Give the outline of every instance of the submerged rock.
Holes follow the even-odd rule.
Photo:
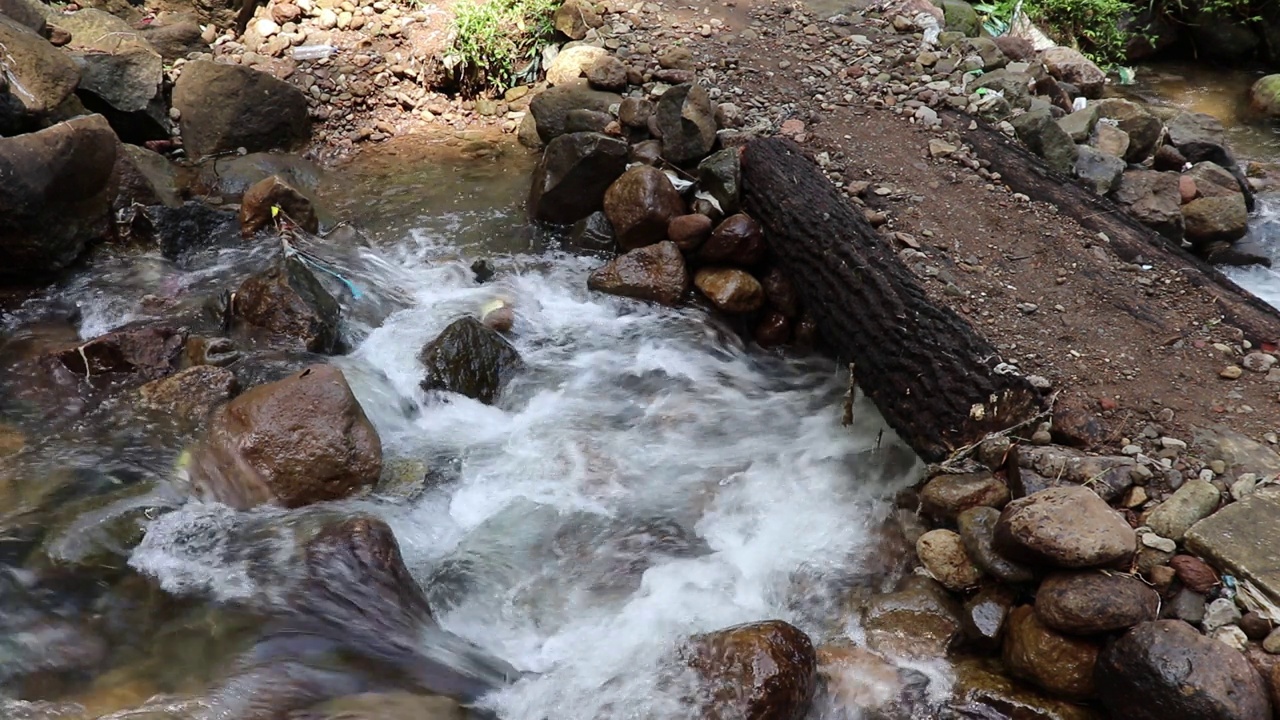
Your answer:
[[[375,484],[381,472],[382,454],[380,439],[338,368],[326,365],[314,365],[283,380],[254,387],[217,410],[209,420],[207,435],[192,451],[190,473],[193,489],[201,496],[240,509],[273,502],[288,508],[347,497],[361,488]]]
[[[860,711],[869,717],[892,717],[895,712],[902,712],[923,698],[914,697],[922,690],[920,679],[927,685],[927,679],[902,669],[875,653],[847,642],[839,640],[817,648],[818,678],[824,691],[818,695],[830,705],[819,705],[820,717],[830,717],[832,712]]]
[[[346,696],[325,702],[308,709],[290,714],[289,720],[467,720],[468,714],[458,702],[447,697],[415,694],[404,692],[371,692]]]
[[[946,590],[934,580],[919,576],[910,576],[896,592],[873,596],[862,613],[868,648],[892,657],[917,658],[935,658],[944,656],[961,638],[963,611]]]
[[[1189,625],[1179,620],[1161,620],[1140,624],[1108,646],[1099,659],[1096,675],[1098,695],[1103,705],[1112,716],[1135,720],[1168,720],[1172,718],[1212,718],[1224,720],[1248,720],[1271,717],[1271,708],[1266,687],[1256,671],[1242,654],[1224,643],[1202,635]]]
[[[186,330],[166,325],[138,325],[119,329],[90,340],[82,344],[60,350],[53,354],[54,359],[77,376],[86,378],[106,374],[134,376],[143,379],[155,379],[171,374],[179,367],[187,337]]]
[[[624,253],[592,272],[588,279],[588,287],[596,291],[673,306],[678,305],[690,289],[690,280],[684,257],[674,242],[665,241]]]
[[[420,386],[427,391],[442,390],[461,394],[491,405],[497,398],[503,386],[524,364],[515,348],[498,333],[469,315],[454,321],[422,349],[419,358],[426,368],[426,375]]]
[[[705,707],[705,717],[710,719],[777,720],[800,720],[807,713],[813,697],[817,675],[816,653],[808,635],[783,621],[767,621],[736,626],[692,638],[683,653],[688,664],[694,668],[704,683],[697,701]]]
[[[556,137],[549,144],[535,169],[527,206],[530,217],[537,221],[560,225],[569,225],[602,209],[605,192],[625,171],[627,160],[627,145],[625,141],[596,133],[573,133]]]
[[[624,252],[666,240],[669,222],[685,211],[684,203],[668,176],[657,168],[641,165],[628,170],[610,185],[604,196],[603,205],[604,211],[617,235],[619,246]]]
[[[173,107],[180,111],[180,129],[187,156],[196,159],[243,147],[250,152],[278,149],[291,150],[305,143],[310,138],[310,119],[306,95],[296,87],[250,67],[197,60],[183,66],[182,73],[174,87],[172,98]]]
[[[232,299],[232,313],[236,318],[269,333],[269,341],[274,347],[298,349],[327,354],[337,352],[340,343],[339,328],[341,307],[308,266],[296,254],[283,258],[266,271],[249,277],[241,284]]]
[[[216,405],[229,399],[239,391],[239,384],[234,374],[228,370],[210,365],[197,365],[165,378],[158,379],[143,385],[139,390],[141,404],[146,407],[168,413],[189,421],[198,421],[204,418]]]

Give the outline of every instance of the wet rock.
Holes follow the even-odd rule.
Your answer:
[[[688,83],[669,88],[659,99],[654,115],[662,139],[663,157],[678,165],[700,160],[710,152],[715,143],[717,127],[714,117],[714,107],[707,92],[700,84]]]
[[[1136,163],[1143,161],[1153,153],[1164,129],[1163,123],[1140,105],[1131,101],[1115,98],[1109,98],[1097,102],[1100,117],[1114,120],[1119,128],[1129,136],[1130,146],[1124,156],[1125,161]]]
[[[523,367],[523,362],[514,347],[497,333],[469,315],[454,321],[422,349],[419,358],[426,368],[426,375],[420,386],[427,391],[440,390],[458,393],[487,404],[492,404],[509,378]]]
[[[298,349],[330,355],[338,350],[340,341],[339,328],[341,309],[338,303],[299,256],[292,255],[283,258],[263,272],[250,276],[239,287],[232,299],[232,315],[237,319],[266,332],[268,342],[274,347]]]
[[[965,602],[963,622],[964,632],[968,643],[981,652],[994,652],[1000,648],[1005,628],[1005,624],[1014,605],[1015,593],[1007,588],[997,585],[983,588]]]
[[[279,207],[286,217],[305,231],[313,234],[319,231],[319,223],[314,208],[310,200],[294,187],[276,175],[272,175],[251,186],[244,194],[240,206],[239,217],[242,234],[247,237],[274,223],[273,207]]]
[[[1015,109],[1028,109],[1031,104],[1031,96],[1030,87],[1034,81],[1030,74],[1002,69],[981,75],[971,86],[971,92],[984,89],[994,93],[1000,93],[1009,106]]]
[[[1179,176],[1175,173],[1144,170],[1126,170],[1112,194],[1117,203],[1125,206],[1139,221],[1155,230],[1169,240],[1180,241],[1184,234],[1184,224],[1179,186]]]
[[[1193,478],[1185,483],[1167,499],[1157,506],[1146,515],[1145,524],[1151,527],[1157,534],[1180,542],[1186,533],[1195,523],[1211,514],[1220,502],[1220,493],[1212,483]]]
[[[550,142],[535,170],[528,203],[529,214],[535,220],[554,224],[569,225],[602,209],[605,192],[625,170],[627,159],[627,145],[624,141],[596,133],[575,133],[556,137]]]
[[[984,472],[953,474],[944,473],[932,478],[923,488],[920,495],[921,509],[926,513],[940,520],[954,520],[962,512],[974,507],[1002,508],[1011,499],[1006,485],[989,472]]]
[[[606,191],[603,203],[604,211],[617,235],[619,246],[624,252],[659,242],[667,238],[667,227],[673,219],[685,211],[684,202],[666,174],[655,168],[642,165],[631,169],[621,175]]]
[[[1106,74],[1095,64],[1075,49],[1060,46],[1044,50],[1041,54],[1041,59],[1049,73],[1058,80],[1070,83],[1076,87],[1085,98],[1099,98],[1106,83]]]
[[[173,90],[172,104],[180,113],[180,127],[184,148],[190,158],[199,158],[240,148],[253,152],[277,149],[290,150],[299,147],[310,138],[310,120],[306,95],[298,88],[252,68],[198,60],[186,64]]]
[[[1165,720],[1169,718],[1215,718],[1244,720],[1270,717],[1271,708],[1264,682],[1242,654],[1223,643],[1203,636],[1186,623],[1176,620],[1159,620],[1138,625],[1107,647],[1099,659],[1096,675],[1097,691],[1102,704],[1112,716],[1144,720]]]
[[[817,648],[818,678],[824,692],[819,694],[837,708],[857,710],[878,718],[878,713],[893,712],[895,708],[910,707],[912,687],[910,676],[878,654],[844,641],[837,641]]]
[[[1127,164],[1118,157],[1108,154],[1093,147],[1085,145],[1078,147],[1078,154],[1074,166],[1075,173],[1088,188],[1100,195],[1107,195],[1118,184]]]
[[[1280,498],[1273,492],[1256,492],[1228,505],[1192,526],[1185,538],[1187,549],[1240,578],[1250,580],[1262,591],[1274,597],[1280,595],[1280,572],[1274,560],[1275,555],[1267,538],[1276,537],[1272,534],[1280,529]]]
[[[1204,256],[1210,263],[1223,265],[1238,266],[1261,265],[1270,268],[1272,264],[1269,254],[1262,244],[1251,238],[1247,237],[1232,243],[1218,242],[1207,245],[1203,250]]]
[[[762,230],[755,220],[743,213],[739,213],[728,217],[716,226],[710,237],[699,249],[698,260],[708,263],[725,263],[741,267],[750,267],[756,265],[763,259],[766,249]]]
[[[1083,143],[1091,136],[1098,120],[1098,112],[1096,106],[1090,105],[1081,110],[1073,112],[1057,120],[1059,125],[1071,138],[1074,143]]]
[[[774,347],[786,344],[791,338],[791,322],[787,317],[776,311],[771,311],[764,314],[754,328],[752,336],[756,343],[765,348]]]
[[[1183,112],[1170,119],[1167,124],[1168,140],[1187,161],[1197,164],[1208,162],[1220,167],[1235,182],[1225,179],[1220,182],[1225,187],[1244,194],[1249,210],[1253,210],[1252,189],[1229,148],[1225,127],[1214,117],[1205,113]]]
[[[18,104],[18,110],[14,119],[16,127],[8,128],[8,132],[20,132],[33,131],[65,118],[65,107],[78,85],[81,72],[72,60],[30,29],[0,14],[0,45],[6,48],[6,72],[10,79],[7,85],[19,85],[27,91],[14,97]]]
[[[454,699],[435,695],[422,695],[405,692],[373,692],[341,697],[291,714],[288,720],[467,720],[468,714]]]
[[[122,143],[117,147],[116,164],[113,172],[116,195],[111,206],[118,211],[133,207],[134,203],[146,206],[159,205],[177,207],[183,204],[179,196],[177,172],[173,164],[164,156],[140,146]]]
[[[1024,684],[1013,681],[1004,674],[998,662],[970,658],[958,661],[954,666],[956,679],[953,686],[951,706],[960,717],[989,718],[1013,718],[1031,720],[1094,720],[1098,717],[1094,711],[1071,702],[1047,696]]]
[[[273,175],[307,195],[314,195],[321,183],[323,171],[317,164],[299,155],[270,152],[251,152],[244,155],[224,156],[207,160],[200,165],[195,191],[221,197],[225,200],[238,201],[254,185]]]
[[[765,292],[767,304],[789,319],[798,317],[800,308],[800,302],[793,285],[784,271],[776,267],[771,267],[760,280]]]
[[[1248,231],[1248,214],[1243,195],[1216,197],[1203,197],[1193,200],[1182,207],[1186,238],[1194,244],[1199,245],[1222,241],[1229,242],[1242,238]]]
[[[594,61],[588,69],[586,75],[589,84],[592,88],[612,92],[618,92],[625,91],[627,87],[627,68],[622,62],[612,55],[608,55]]]
[[[1054,487],[1013,501],[1004,508],[996,527],[996,546],[1013,557],[1064,568],[1082,568],[1104,566],[1127,562],[1136,550],[1136,536],[1132,528],[1093,491],[1083,487]]]
[[[982,573],[972,562],[965,551],[961,537],[955,532],[943,528],[926,532],[916,543],[917,554],[929,574],[950,590],[958,592],[973,587],[980,580]]]
[[[688,291],[690,282],[683,255],[673,242],[666,241],[630,251],[607,263],[593,272],[588,279],[588,287],[593,290],[673,306],[678,305]]]
[[[812,700],[817,680],[817,658],[812,642],[802,631],[782,621],[766,621],[736,626],[692,638],[682,652],[687,662],[702,678],[701,699],[708,718],[741,718],[753,720],[799,720],[806,715]]]
[[[709,267],[699,269],[694,277],[694,286],[721,311],[734,314],[753,312],[764,305],[764,291],[759,282],[750,273],[734,268],[720,268]]]
[[[546,69],[546,78],[549,85],[554,86],[566,84],[586,76],[588,71],[597,61],[612,57],[605,49],[588,45],[576,45],[560,51]]]
[[[1193,556],[1185,555],[1177,555],[1170,560],[1169,564],[1175,572],[1179,581],[1185,586],[1195,592],[1205,594],[1211,591],[1219,582],[1217,574],[1209,565],[1202,560]]]
[[[162,57],[143,36],[123,20],[101,10],[87,8],[58,17],[59,24],[71,33],[73,39],[66,49],[82,70],[78,91],[87,108],[105,115],[122,140],[133,143],[170,138],[170,123],[161,87],[164,78]]]
[[[713,227],[712,220],[705,215],[694,213],[673,218],[667,227],[667,237],[683,251],[688,252],[694,251],[702,245],[711,234]]]
[[[128,375],[147,380],[163,377],[172,373],[178,368],[187,336],[185,330],[165,325],[143,325],[122,328],[92,339],[82,344],[56,351],[50,357],[76,375],[85,378],[105,374]]]
[[[1002,657],[1011,674],[1059,696],[1074,699],[1089,699],[1094,693],[1094,676],[1100,650],[1099,645],[1091,641],[1058,633],[1044,624],[1030,605],[1013,609],[1009,616],[1003,646]]]
[[[591,89],[586,80],[576,80],[563,83],[537,94],[530,103],[529,111],[534,119],[538,135],[545,144],[566,133],[566,119],[569,111],[581,109],[608,113],[610,106],[621,103],[622,98],[615,94]]]
[[[1126,629],[1139,623],[1155,619],[1160,603],[1158,594],[1141,580],[1133,576],[1098,572],[1081,572],[1077,573],[1055,573],[1045,578],[1037,591],[1035,599],[1035,611],[1042,622],[1051,629],[1068,634],[1091,635]]]
[[[190,422],[199,422],[217,405],[228,400],[238,392],[239,384],[234,374],[223,368],[207,365],[200,365],[186,369],[168,377],[152,381],[139,388],[140,405],[173,415]]]
[[[375,484],[381,472],[382,454],[380,439],[338,368],[315,364],[283,380],[251,388],[211,414],[205,439],[192,450],[190,469],[192,488],[201,496],[241,510],[269,502],[290,508],[347,497],[361,488]]]
[[[588,0],[569,0],[557,9],[553,17],[553,24],[556,30],[571,40],[582,40],[590,29],[601,27],[604,22]]]
[[[698,165],[698,187],[709,194],[715,199],[720,211],[727,216],[737,213],[739,208],[741,181],[740,157],[736,148],[727,148],[710,155]]]
[[[568,245],[588,253],[603,254],[611,257],[617,250],[617,240],[615,231],[607,216],[601,211],[597,211],[575,223],[569,233],[567,240]]]
[[[869,648],[891,657],[916,658],[935,658],[943,656],[961,637],[963,611],[940,584],[930,579],[918,576],[911,576],[904,580],[903,586],[895,592],[874,596],[867,602],[863,614],[863,623]]]
[[[0,138],[0,217],[5,218],[0,228],[0,275],[30,277],[54,272],[64,268],[77,258],[90,241],[106,237],[111,231],[112,178],[118,141],[102,115],[92,115],[71,120],[37,132],[10,138]]]
[[[239,237],[237,214],[225,208],[210,205],[198,200],[192,200],[173,207],[165,206],[148,208],[147,213],[151,220],[155,236],[164,257],[173,260],[181,260],[191,252],[214,246]]]
[[[1001,581],[1010,584],[1028,583],[1034,580],[1034,575],[1031,569],[1008,558],[995,547],[995,537],[996,527],[1000,517],[1000,511],[990,507],[978,506],[961,512],[956,519],[958,529],[963,541],[968,555],[980,569]]]

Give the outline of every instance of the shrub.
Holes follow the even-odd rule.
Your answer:
[[[453,50],[447,59],[458,77],[461,90],[467,94],[477,94],[487,89],[499,92],[518,84],[536,79],[540,64],[541,53],[554,37],[553,16],[560,3],[556,0],[460,0],[455,7]]]
[[[999,2],[975,6],[987,19],[986,23],[989,30],[1002,30],[1008,27],[1016,10],[1020,7],[1023,13],[1060,43],[1075,47],[1099,64],[1105,66],[1123,61],[1129,34],[1123,27],[1122,21],[1135,10],[1134,3],[1124,0],[1000,0]]]

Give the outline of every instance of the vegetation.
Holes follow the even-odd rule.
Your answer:
[[[447,59],[458,78],[461,89],[465,94],[476,94],[488,88],[500,92],[518,84],[534,80],[539,70],[542,51],[554,37],[553,16],[560,3],[556,0],[460,0],[455,7],[453,50]]]

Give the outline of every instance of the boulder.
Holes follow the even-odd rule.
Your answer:
[[[603,254],[611,257],[616,253],[618,244],[615,230],[603,211],[597,211],[576,222],[572,227],[566,239],[566,244],[571,247],[590,254]]]
[[[666,174],[657,168],[641,165],[628,170],[609,186],[604,195],[603,208],[616,234],[619,246],[624,252],[666,240],[668,226],[674,218],[685,212],[684,202]]]
[[[760,309],[764,304],[764,291],[758,280],[746,271],[734,268],[705,267],[698,270],[694,277],[694,286],[718,309],[724,312],[734,314],[748,313]]]
[[[336,352],[340,346],[339,328],[341,307],[299,255],[291,255],[283,258],[266,270],[251,276],[242,282],[232,299],[232,316],[266,332],[268,342],[272,347],[330,354]]]
[[[159,205],[176,208],[182,204],[178,189],[178,174],[175,165],[164,156],[140,146],[121,143],[117,148],[117,155],[112,184],[117,188],[112,207],[117,212],[131,207],[136,203],[146,206]]]
[[[197,19],[193,16],[180,13],[160,13],[153,21],[140,28],[139,32],[164,59],[168,61],[187,58],[191,53],[206,52],[208,47],[202,38],[202,31]]]
[[[243,148],[250,152],[278,149],[293,150],[306,143],[310,137],[310,120],[306,95],[299,89],[270,75],[248,67],[198,60],[185,64],[172,92],[172,103],[180,112],[180,127],[183,144],[188,156],[194,159]]]
[[[1209,62],[1231,65],[1237,65],[1250,58],[1261,45],[1261,39],[1243,18],[1237,21],[1231,16],[1235,14],[1230,9],[1221,15],[1209,11],[1207,6],[1201,5],[1202,10],[1191,17],[1187,27],[1200,57]]]
[[[71,33],[71,41],[66,49],[82,71],[78,92],[87,109],[104,114],[123,142],[137,144],[152,140],[167,140],[171,135],[170,121],[162,89],[164,77],[162,57],[141,34],[124,21],[102,10],[86,8],[58,17],[59,24]]]
[[[1030,89],[1034,82],[1034,78],[1030,74],[1023,72],[1015,72],[1005,69],[1001,69],[990,72],[978,77],[970,86],[970,91],[975,92],[982,89],[1000,93],[1012,109],[1028,109],[1031,104],[1031,93]]]
[[[699,694],[705,706],[705,718],[740,718],[744,720],[801,720],[808,712],[816,686],[817,660],[813,644],[804,632],[787,623],[777,620],[745,624],[693,637],[681,653],[703,682],[703,689]]]
[[[242,235],[249,237],[264,228],[272,225],[274,218],[272,211],[273,207],[279,207],[286,217],[304,230],[313,234],[319,231],[319,223],[314,208],[310,200],[294,187],[286,182],[277,175],[272,175],[251,186],[242,197],[239,214]]]
[[[291,508],[322,501],[340,499],[377,482],[383,465],[380,439],[338,368],[326,365],[313,365],[280,381],[254,387],[215,411],[209,420],[207,435],[192,451],[189,469],[193,489],[201,496],[241,510],[269,502]]]
[[[1099,195],[1107,195],[1118,183],[1126,167],[1126,163],[1121,159],[1090,146],[1079,146],[1074,168],[1076,175],[1084,185]]]
[[[588,0],[568,0],[556,10],[552,21],[556,30],[571,40],[582,40],[590,29],[603,26],[603,21]]]
[[[1136,550],[1136,534],[1119,513],[1113,510],[1094,492],[1086,487],[1067,486],[1047,489],[1009,503],[1002,512],[995,533],[996,546],[1014,558],[1062,568],[1084,568],[1117,565],[1129,562]]]
[[[144,407],[171,415],[188,422],[198,422],[204,419],[214,407],[230,399],[239,391],[239,384],[234,374],[226,369],[210,365],[197,365],[170,376],[151,381],[139,388],[140,404]]]
[[[1012,123],[1019,138],[1035,153],[1043,157],[1049,166],[1069,176],[1073,172],[1077,158],[1077,147],[1070,137],[1055,121],[1052,114],[1048,108],[1038,108],[1025,113],[1013,119]]]
[[[1106,82],[1106,73],[1076,49],[1065,47],[1052,47],[1041,52],[1041,59],[1047,70],[1055,79],[1069,83],[1076,87],[1085,98],[1100,98]]]
[[[720,212],[726,215],[732,215],[738,212],[740,200],[741,179],[740,157],[737,148],[726,148],[709,156],[698,165],[698,188],[711,195],[715,200]]]
[[[1097,124],[1088,140],[1088,144],[1103,153],[1122,158],[1127,154],[1131,143],[1128,134],[1111,122],[1103,122]]]
[[[951,31],[959,32],[969,37],[975,37],[979,35],[981,30],[981,24],[977,13],[973,6],[963,0],[939,0],[944,14],[944,27]]]
[[[624,253],[592,272],[588,279],[588,287],[595,291],[674,306],[680,303],[689,289],[690,281],[683,254],[674,242],[664,241]]]
[[[493,404],[504,386],[523,366],[523,362],[515,348],[497,332],[483,325],[480,321],[468,316],[454,321],[422,349],[419,358],[427,370],[421,388],[427,391],[441,390],[458,393],[487,404]]]
[[[1275,555],[1267,538],[1274,537],[1265,533],[1280,531],[1280,498],[1273,492],[1255,492],[1225,507],[1194,524],[1184,537],[1188,550],[1209,560],[1239,578],[1247,579],[1272,598],[1280,595],[1280,569],[1275,562]],[[1210,588],[1217,582],[1216,575],[1204,563],[1193,563],[1199,566],[1196,576],[1198,588]],[[1190,577],[1188,565],[1192,565],[1195,558],[1189,558],[1176,567],[1180,578]],[[1184,581],[1190,588],[1192,583]]]
[[[111,205],[113,198],[111,184],[119,141],[106,121],[100,114],[73,119],[33,133],[0,140],[0,275],[22,276],[43,275],[63,269],[78,257],[90,241],[107,237],[112,231]]]
[[[1124,156],[1125,160],[1132,163],[1140,163],[1153,153],[1164,129],[1164,125],[1159,119],[1135,102],[1117,98],[1109,98],[1097,102],[1100,117],[1112,119],[1129,136],[1130,142],[1128,150]]]
[[[714,107],[705,89],[700,84],[686,83],[668,89],[661,97],[654,112],[654,117],[662,142],[663,157],[674,164],[680,165],[700,160],[712,150],[716,139],[717,126],[714,117]]]
[[[586,132],[598,132],[610,134],[605,132],[614,121],[613,116],[606,112],[584,109],[576,109],[568,112],[565,117],[565,133]]]
[[[167,325],[133,325],[118,329],[74,346],[55,351],[51,355],[52,359],[76,375],[85,378],[102,375],[130,376],[145,380],[163,377],[172,373],[179,367],[187,337],[185,330]]]
[[[927,571],[947,589],[958,592],[974,587],[982,577],[982,572],[967,555],[961,537],[955,532],[945,529],[935,529],[923,534],[916,543],[917,555]]]
[[[1036,577],[1031,569],[1007,557],[995,547],[996,527],[1000,517],[1000,511],[994,508],[978,505],[962,512],[956,518],[957,526],[968,555],[974,561],[975,565],[991,576],[1007,584],[1022,584],[1032,582]]]
[[[626,90],[628,84],[627,79],[627,68],[620,60],[610,54],[594,61],[586,73],[589,85],[594,89],[612,92],[620,92]]]
[[[684,252],[693,252],[702,245],[710,235],[713,229],[713,222],[708,216],[696,213],[674,217],[667,228],[667,237],[679,247]]]
[[[1242,192],[1237,179],[1232,172],[1216,163],[1208,161],[1203,161],[1193,165],[1184,175],[1195,183],[1199,196],[1208,197],[1222,197],[1241,196]]]
[[[1171,718],[1212,718],[1224,720],[1248,720],[1271,717],[1271,708],[1266,687],[1258,673],[1241,653],[1222,642],[1204,636],[1181,620],[1160,620],[1139,624],[1107,647],[1099,658],[1095,675],[1098,697],[1111,716],[1135,720],[1167,720]]]
[[[873,596],[867,603],[863,611],[862,623],[868,648],[889,656],[918,659],[943,657],[961,638],[963,610],[942,586],[934,580],[919,576],[909,576],[895,592]]]
[[[1125,170],[1113,192],[1113,199],[1128,209],[1139,221],[1157,231],[1167,239],[1179,243],[1185,232],[1179,184],[1179,176],[1175,173],[1146,170]]]
[[[574,133],[559,136],[550,142],[535,170],[528,203],[528,213],[533,220],[555,224],[569,225],[602,209],[605,192],[625,170],[627,161],[627,145],[625,141],[596,133]]]
[[[1029,685],[1011,680],[1003,671],[997,661],[969,658],[958,660],[954,666],[955,675],[951,705],[956,717],[989,718],[1013,718],[1019,720],[1098,720],[1098,715],[1093,710],[1070,701],[1047,696]]]
[[[586,80],[575,80],[562,83],[537,94],[530,103],[529,112],[535,122],[538,135],[544,143],[549,143],[555,138],[565,134],[566,119],[570,111],[580,109],[608,113],[611,106],[621,104],[622,98],[615,94],[591,89]]]
[[[1033,607],[1024,605],[1013,610],[1009,615],[1001,657],[1011,674],[1058,696],[1079,700],[1089,699],[1094,693],[1095,685],[1094,677],[1100,646],[1093,641],[1058,633],[1041,622]]]
[[[1186,239],[1195,245],[1200,246],[1215,242],[1232,242],[1245,236],[1248,230],[1248,212],[1243,195],[1236,194],[1231,196],[1205,197],[1196,198],[1182,206]]]
[[[1096,105],[1089,105],[1082,109],[1071,113],[1057,120],[1058,125],[1071,137],[1073,142],[1078,143],[1086,142],[1093,132],[1098,119],[1098,111]]]
[[[1256,111],[1265,115],[1270,118],[1280,117],[1280,74],[1273,74],[1262,77],[1251,86],[1249,93],[1251,107]]]
[[[698,260],[705,263],[729,264],[740,267],[751,267],[760,263],[764,258],[766,250],[762,229],[756,221],[744,213],[738,213],[727,218],[719,224],[698,251]]]
[[[939,474],[927,482],[920,492],[921,511],[940,520],[954,521],[962,512],[974,507],[1002,508],[1011,499],[1008,487],[988,471],[981,471],[971,473]]]
[[[0,13],[0,47],[5,47],[5,68],[9,86],[21,86],[26,92],[12,96],[18,105],[17,132],[33,130],[63,119],[65,105],[71,100],[80,80],[80,70],[71,59],[29,28]]]
[[[608,51],[602,48],[589,45],[576,45],[560,51],[546,69],[546,78],[548,85],[553,86],[566,84],[586,76],[589,70],[597,61],[612,57]]]
[[[1035,596],[1035,611],[1041,622],[1055,631],[1076,635],[1091,635],[1127,629],[1139,623],[1155,619],[1160,606],[1160,596],[1144,582],[1135,576],[1088,571],[1050,574],[1041,584]]]

